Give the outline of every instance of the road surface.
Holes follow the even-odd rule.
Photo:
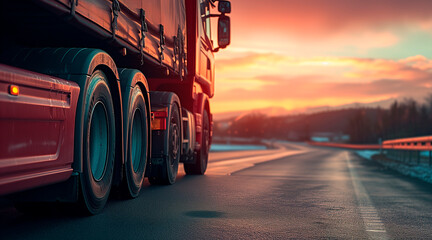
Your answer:
[[[25,215],[14,209],[7,201],[3,200],[0,210],[0,227],[2,239],[426,239],[432,237],[432,185],[400,175],[371,161],[363,159],[349,151],[285,143],[276,143],[277,148],[270,150],[227,152],[211,153],[208,173],[204,176],[185,176],[184,172],[180,172],[178,182],[172,186],[149,186],[147,179],[140,195],[137,199],[127,201],[111,199],[102,214],[89,217],[76,216],[70,213],[59,213],[54,209],[40,215]]]

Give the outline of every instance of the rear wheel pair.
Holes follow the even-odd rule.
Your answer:
[[[100,70],[96,70],[91,76],[84,99],[84,119],[82,143],[83,149],[83,172],[80,177],[82,198],[82,202],[86,210],[91,214],[95,214],[101,211],[107,202],[111,188],[113,179],[116,148],[116,140],[122,136],[116,136],[116,125],[114,113],[114,105],[111,94],[106,75]],[[139,194],[144,176],[146,162],[148,151],[147,145],[148,133],[147,109],[142,91],[137,85],[132,91],[129,104],[128,118],[128,142],[127,155],[124,166],[125,180],[123,186],[123,192],[129,197],[135,197]]]

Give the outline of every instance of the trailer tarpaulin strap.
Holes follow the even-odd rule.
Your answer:
[[[117,19],[119,15],[120,10],[120,4],[118,0],[113,0],[112,3],[112,11],[113,17],[111,25],[112,31],[112,37],[115,38],[115,32],[117,28]]]
[[[179,71],[180,71],[180,67],[179,63],[180,53],[179,55],[180,49],[180,43],[179,34],[176,35],[178,36],[174,36],[174,49],[173,47],[174,53],[174,64],[178,66],[176,67],[179,67]]]
[[[78,7],[78,0],[70,0],[71,7],[70,11],[70,15],[73,16],[75,15],[76,7],[77,5]]]
[[[144,56],[145,40],[146,34],[144,33],[148,32],[148,29],[146,21],[145,12],[143,9],[140,9],[140,13],[141,27],[141,38],[140,45],[141,61],[141,65],[145,64],[144,63]]]
[[[178,64],[178,69],[181,81],[182,79],[183,81],[184,55],[185,57],[184,48],[184,38],[182,30],[179,24],[178,29],[177,36],[174,37],[175,41],[174,52],[175,59],[175,63]]]
[[[161,65],[164,58],[164,54],[163,54],[165,43],[164,27],[161,23],[160,26],[160,59]]]

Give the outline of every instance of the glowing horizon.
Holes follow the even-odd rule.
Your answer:
[[[418,0],[408,3],[402,0],[358,1],[331,0],[327,1],[314,0],[306,1],[295,0],[291,1],[277,0],[262,5],[259,0],[232,0],[233,10],[231,15],[232,31],[232,44],[226,49],[216,54],[216,88],[211,110],[215,113],[250,110],[271,107],[280,107],[290,110],[322,106],[335,106],[349,104],[355,102],[375,102],[392,98],[409,97],[420,99],[432,92],[432,48],[429,43],[432,39],[432,16],[426,12],[432,6],[432,2]]]

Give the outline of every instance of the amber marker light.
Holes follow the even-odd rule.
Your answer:
[[[16,85],[10,85],[9,88],[9,94],[13,95],[14,96],[18,96],[19,94],[19,87]]]
[[[152,130],[166,130],[166,120],[168,116],[168,108],[165,108],[152,112],[153,117],[151,127],[152,125]]]

